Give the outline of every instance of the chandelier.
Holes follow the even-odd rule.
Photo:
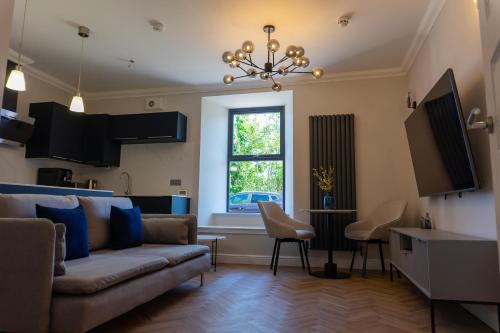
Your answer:
[[[292,45],[288,46],[283,57],[276,61],[274,56],[280,47],[278,40],[270,38],[275,29],[274,25],[265,25],[263,29],[268,36],[267,49],[267,61],[262,67],[254,63],[252,59],[252,54],[256,48],[252,41],[245,41],[240,48],[233,53],[229,51],[224,52],[222,56],[223,62],[229,64],[230,68],[240,69],[244,74],[235,77],[235,76],[228,74],[223,77],[224,84],[232,84],[234,80],[247,77],[254,78],[258,76],[263,80],[269,80],[273,82],[272,89],[277,92],[282,91],[282,85],[276,79],[278,75],[283,77],[289,74],[310,74],[316,79],[320,79],[324,73],[321,68],[315,67],[311,70],[306,70],[310,63],[310,59],[304,56],[305,52],[304,47]]]

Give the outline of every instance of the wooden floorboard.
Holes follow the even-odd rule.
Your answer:
[[[277,332],[328,332],[410,333],[430,332],[429,308],[427,299],[407,281],[403,278],[391,283],[388,275],[370,271],[367,279],[361,278],[359,273],[355,273],[353,278],[345,280],[327,280],[310,277],[299,268],[285,267],[279,269],[277,276],[273,276],[270,270],[263,266],[235,265],[219,265],[217,273],[211,272],[206,274],[204,287],[199,287],[199,278],[189,281],[154,300],[92,331],[93,333],[116,332],[142,333],[147,332],[232,332],[272,333]],[[437,331],[441,333],[454,332],[490,333],[494,331],[456,304],[438,304],[436,308]]]

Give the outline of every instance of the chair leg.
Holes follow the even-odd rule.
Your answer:
[[[305,270],[304,255],[303,256],[302,241],[300,240],[297,241],[298,244],[301,260],[303,270]]]
[[[354,263],[355,261],[355,257],[358,250],[358,243],[356,240],[355,245],[353,251],[353,252],[350,268],[350,272],[354,271],[353,270]]]
[[[273,251],[270,267],[270,269],[273,269],[273,266],[276,252],[277,244],[278,240],[276,238],[275,241]]]
[[[280,250],[281,240],[278,239],[277,242],[277,251],[275,257],[274,270],[273,274],[276,275],[278,265],[279,257]]]
[[[362,277],[365,278],[366,276],[366,268],[368,253],[368,248],[369,244],[367,241],[366,244],[364,253],[363,264]]]
[[[385,265],[384,261],[382,245],[383,245],[381,240],[380,242],[379,240],[378,244],[379,248],[379,253],[381,262],[382,272],[385,273]]]
[[[311,270],[308,256],[308,252],[307,248],[306,243],[305,241],[302,241],[302,245],[304,249],[305,256],[308,272],[310,276],[311,274]],[[307,243],[308,245],[308,242]]]

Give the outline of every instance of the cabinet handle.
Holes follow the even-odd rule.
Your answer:
[[[52,158],[64,160],[66,160],[68,159],[60,156],[53,155]]]
[[[174,136],[168,135],[164,135],[162,136],[149,136],[146,138],[151,139],[167,138],[171,138]]]
[[[71,159],[67,159],[70,161],[79,163],[83,163],[83,161],[79,160]]]
[[[117,137],[113,139],[117,140],[135,140],[139,138],[137,137]]]

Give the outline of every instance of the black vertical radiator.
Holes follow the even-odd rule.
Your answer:
[[[335,170],[335,185],[333,193],[336,197],[336,209],[356,209],[355,152],[354,125],[354,114],[343,115],[309,116],[310,152],[310,208],[315,209],[323,209],[323,193],[317,184],[317,180],[312,176],[312,168],[326,167],[333,166]],[[354,242],[344,238],[344,229],[347,225],[356,221],[356,213],[348,213],[346,214],[333,214],[330,218],[333,228],[333,234],[328,235],[325,214],[311,214],[311,223],[316,231],[316,236],[311,243],[312,249],[327,250],[328,237],[333,237],[334,250],[353,250]]]

